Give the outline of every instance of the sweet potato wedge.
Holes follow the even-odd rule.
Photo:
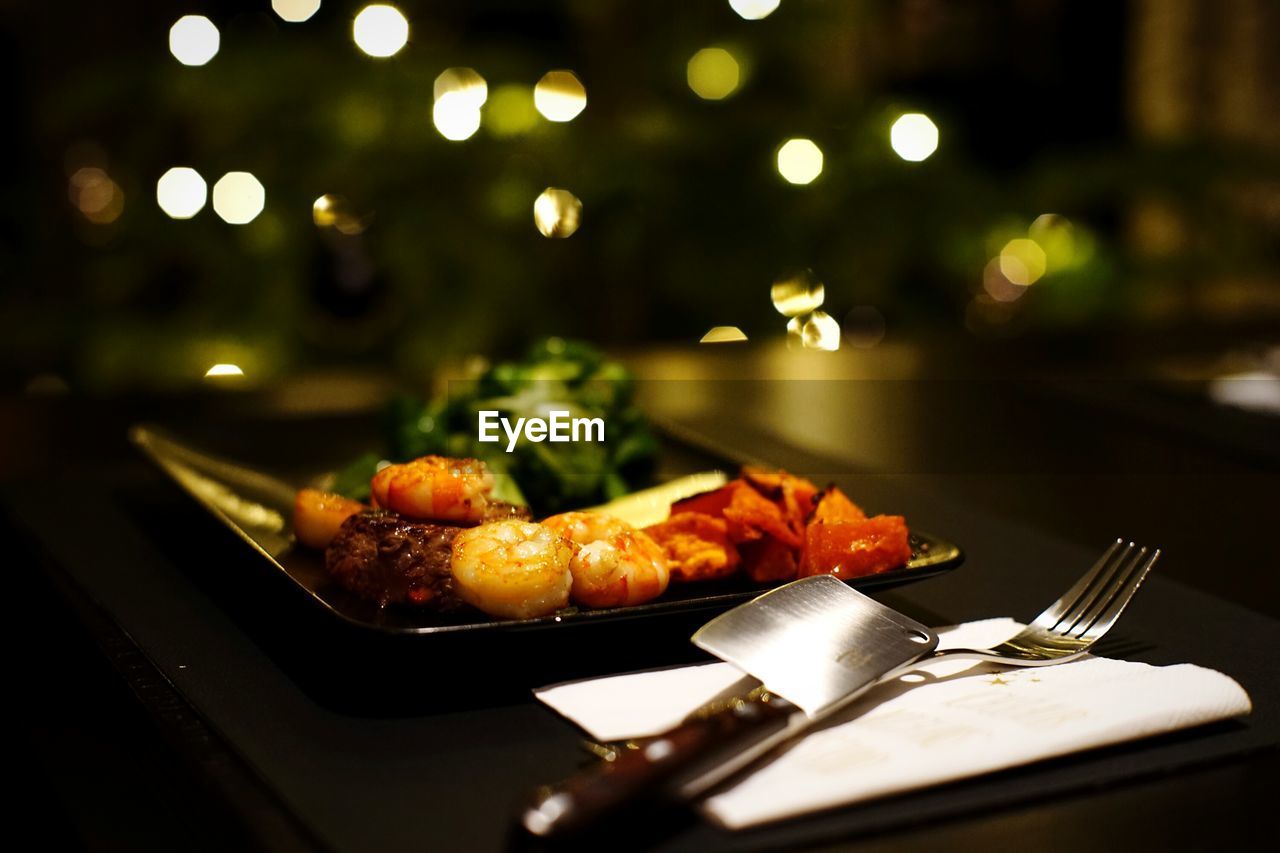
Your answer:
[[[808,527],[798,575],[804,577],[827,573],[849,578],[880,573],[909,562],[911,555],[907,526],[903,517],[882,515],[863,520],[818,522],[811,523]]]
[[[741,544],[739,548],[745,573],[756,583],[770,583],[786,581],[796,578],[798,568],[796,550],[772,537],[764,537],[757,540]]]
[[[671,581],[695,581],[719,579],[733,574],[741,565],[741,557],[728,532],[728,524],[724,519],[697,512],[678,512],[664,521],[644,529],[661,546],[670,560]]]
[[[803,541],[802,536],[789,523],[780,506],[757,491],[744,481],[739,480],[729,484],[733,490],[729,503],[723,511],[723,516],[728,523],[730,536],[739,543],[758,539],[765,535],[772,536],[791,548],[799,548]]]
[[[837,487],[831,486],[819,494],[810,522],[815,523],[860,521],[866,518],[865,513]]]

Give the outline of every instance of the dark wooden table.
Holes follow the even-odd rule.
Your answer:
[[[254,422],[275,436],[297,434],[296,461],[340,457],[369,439],[369,419],[280,411],[279,396],[268,393],[159,400],[11,400],[0,409],[6,442],[0,456],[17,651],[11,693],[19,713],[19,825],[58,846],[94,849],[493,849],[504,846],[506,809],[528,785],[569,771],[579,760],[573,729],[518,691],[466,703],[414,709],[339,708],[313,689],[324,664],[279,637],[275,592],[246,591],[232,567],[247,558],[126,446],[123,431],[133,420],[162,420],[215,431],[217,424]],[[1108,539],[1123,534],[1165,546],[1159,579],[1137,599],[1122,628],[1140,660],[1200,662],[1238,677],[1256,700],[1249,725],[1022,771],[733,837],[696,826],[659,837],[619,834],[669,849],[858,848],[1193,849],[1252,841],[1264,830],[1278,774],[1277,559],[1268,535],[1276,520],[1277,464],[1265,419],[1212,409],[1188,391],[1154,383],[995,381],[972,377],[931,382],[835,375],[805,384],[740,356],[706,357],[678,368],[655,354],[635,361],[642,376],[699,375],[698,381],[653,380],[640,388],[655,413],[729,448],[850,486],[873,509],[898,510],[965,545],[969,563],[951,576],[889,594],[886,601],[918,615],[949,619],[1032,613]],[[1190,616],[1195,626],[1180,633],[1169,623]],[[666,662],[682,654],[665,645],[654,650]]]

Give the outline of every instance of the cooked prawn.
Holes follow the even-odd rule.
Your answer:
[[[514,520],[502,520],[459,531],[452,544],[452,572],[457,591],[463,600],[490,615],[516,619],[530,618],[548,614],[567,605],[573,580],[569,565],[575,551],[573,544],[552,529],[537,523]]]
[[[293,527],[297,540],[308,547],[322,549],[327,547],[347,518],[368,508],[364,504],[333,493],[308,488],[299,490],[295,499],[293,518]]]
[[[375,506],[392,510],[410,518],[462,522],[482,521],[491,500],[490,494],[495,486],[495,478],[482,461],[468,458],[457,459],[431,455],[419,458],[406,463],[389,465],[378,471],[371,480],[371,491]]]
[[[580,546],[570,565],[573,578],[572,595],[574,602],[591,607],[607,607],[638,604],[657,597],[666,589],[670,578],[669,565],[664,549],[647,534],[612,516],[597,512],[568,512],[545,519],[543,524]]]

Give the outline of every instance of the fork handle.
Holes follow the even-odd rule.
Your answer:
[[[636,741],[635,748],[619,749],[612,760],[599,761],[563,781],[537,790],[531,803],[519,814],[520,825],[537,837],[552,839],[581,834],[631,807],[679,802],[686,794],[690,781],[704,790],[726,774],[715,773],[718,768],[730,768],[749,756],[759,756],[772,744],[782,741],[795,715],[804,713],[782,698],[765,693],[759,696],[739,699],[708,715],[688,719],[666,733]]]

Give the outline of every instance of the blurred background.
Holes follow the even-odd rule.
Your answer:
[[[699,2],[348,2],[344,0],[248,0],[67,4],[17,0],[0,9],[9,168],[0,199],[0,380],[7,391],[115,393],[182,389],[224,379],[260,387],[327,370],[366,370],[413,382],[448,358],[517,352],[544,334],[583,338],[614,350],[723,341],[823,351],[960,353],[1011,364],[1206,378],[1274,372],[1280,359],[1280,7],[1266,0],[1131,0],[1127,2],[879,0],[703,0]]]

